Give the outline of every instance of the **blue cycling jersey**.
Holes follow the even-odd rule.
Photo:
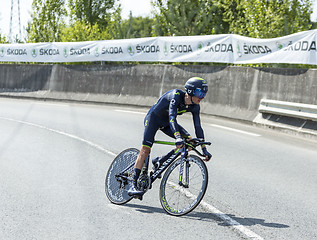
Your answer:
[[[152,146],[154,140],[154,136],[157,130],[160,129],[169,136],[174,137],[177,132],[184,136],[189,136],[189,133],[181,126],[177,122],[177,116],[187,112],[191,112],[192,113],[195,131],[196,136],[199,138],[204,138],[203,130],[201,126],[200,115],[200,106],[196,104],[186,105],[185,102],[185,96],[186,92],[178,89],[174,89],[167,92],[160,97],[156,104],[153,105],[145,118],[145,129],[144,134],[143,145],[150,147]]]

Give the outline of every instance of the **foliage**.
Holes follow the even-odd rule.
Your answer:
[[[54,42],[61,41],[61,32],[65,25],[65,19],[67,12],[65,6],[65,0],[33,0],[32,7],[31,22],[29,22],[27,29],[28,34],[27,39],[30,42]]]
[[[268,1],[264,0],[218,0],[216,3],[223,12],[223,21],[229,24],[229,33],[239,34],[244,36],[260,38],[269,38],[278,37],[295,33],[300,31],[307,30],[311,28],[310,16],[312,12],[312,4],[310,0],[272,0]]]
[[[87,25],[94,26],[97,24],[99,26],[100,30],[105,30],[110,20],[111,16],[111,10],[114,6],[115,0],[69,0],[70,16],[71,20],[74,22],[79,21],[83,22]]]
[[[208,34],[233,33],[251,37],[262,38],[267,38],[278,37],[309,29],[311,28],[310,16],[312,12],[312,4],[311,0],[221,0],[156,0],[152,3],[155,9],[155,35],[197,35]]]
[[[5,36],[3,36],[0,32],[0,42],[1,44],[6,43],[8,43],[8,41]]]
[[[122,11],[120,3],[114,10],[111,16],[111,19],[108,24],[106,31],[111,37],[111,39],[123,39],[125,34],[122,28],[122,20],[121,13]]]
[[[72,42],[87,41],[100,40],[109,39],[111,36],[105,32],[100,32],[99,27],[97,23],[96,24],[92,26],[88,24],[87,24],[83,21],[76,21],[75,23],[67,27],[62,30],[61,39],[62,42]]]
[[[284,12],[284,16],[285,25],[283,35],[287,35],[293,33],[310,29],[312,25],[311,20],[310,22],[310,17],[312,13],[312,1],[310,0],[287,0],[289,1],[285,1]]]
[[[152,2],[155,9],[156,9],[155,16],[156,23],[154,31],[154,35],[165,35],[172,36],[170,35],[182,36],[193,35],[222,33],[226,28],[226,23],[222,25],[221,17],[221,13],[216,5],[215,5],[213,0],[156,0]]]
[[[198,0],[153,0],[154,17],[133,17],[132,12],[129,19],[123,20],[121,16],[121,5],[115,5],[116,0],[33,0],[32,9],[32,19],[27,29],[28,34],[27,41],[32,42],[75,41],[134,38],[157,36],[178,36],[231,33],[258,38],[269,38],[278,37],[309,29],[311,28],[310,16],[312,11],[312,5],[311,0]],[[66,24],[66,16],[70,23]],[[67,6],[69,11],[67,16]]]
[[[152,35],[152,27],[154,23],[154,20],[148,17],[133,17],[131,12],[128,20],[124,20],[122,23],[122,27],[124,34],[124,38],[136,38],[151,37]]]

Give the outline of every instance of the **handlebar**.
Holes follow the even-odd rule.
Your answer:
[[[194,139],[186,140],[185,142],[185,146],[186,144],[187,148],[189,147],[196,152],[199,156],[204,157],[204,154],[203,154],[196,149],[197,146],[206,145],[211,145],[211,142],[207,142],[202,139],[196,138],[192,138]]]
[[[199,156],[204,157],[204,154],[203,154],[196,149],[197,146],[206,145],[211,145],[211,142],[207,142],[202,139],[198,138],[194,138],[189,140],[188,139],[184,139],[186,149],[187,148],[189,147],[196,152]],[[174,142],[166,141],[154,141],[154,143],[168,145],[175,145],[175,143]]]
[[[185,144],[191,147],[195,147],[203,145],[211,145],[211,142],[207,142],[203,140],[205,139],[196,138],[192,138],[194,139],[186,140],[185,139]]]

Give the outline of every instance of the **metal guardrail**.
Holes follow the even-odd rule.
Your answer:
[[[291,117],[309,120],[316,121],[317,121],[317,105],[306,104],[290,102],[281,101],[265,99],[261,99],[259,110],[260,113],[265,113],[278,115]]]

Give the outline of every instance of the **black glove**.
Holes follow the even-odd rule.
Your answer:
[[[208,152],[206,148],[204,148],[206,147],[202,148],[203,154],[205,155],[206,159],[206,161],[209,161],[211,159],[212,155]]]

